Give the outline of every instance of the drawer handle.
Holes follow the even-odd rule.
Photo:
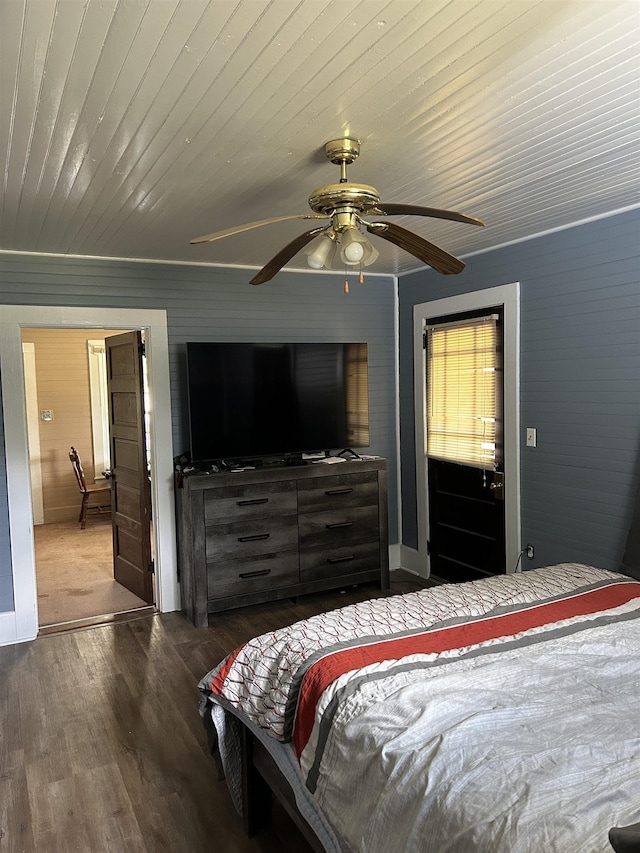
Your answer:
[[[349,555],[347,556],[338,557],[332,558],[327,558],[327,563],[332,564],[346,562],[355,560],[355,555]]]
[[[266,576],[271,573],[271,568],[266,569],[253,571],[253,572],[240,573],[239,577],[243,579],[249,579],[259,577]]]
[[[257,541],[264,540],[268,539],[270,536],[269,532],[264,534],[259,534],[248,536],[238,537],[237,541],[242,543],[247,542]]]
[[[354,491],[352,487],[346,487],[344,488],[339,488],[327,490],[325,491],[325,495],[330,496],[348,494]]]
[[[353,521],[346,521],[342,522],[327,524],[326,527],[328,529],[336,529],[352,527],[355,522]]]
[[[269,499],[267,498],[261,498],[257,499],[254,499],[238,501],[236,502],[237,506],[251,506],[264,504],[268,503]]]

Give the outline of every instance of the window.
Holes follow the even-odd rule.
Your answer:
[[[348,350],[346,369],[346,383],[347,415],[349,442],[355,446],[369,446],[368,417],[368,396],[367,343],[361,343],[350,346]]]
[[[426,326],[427,368],[427,389],[426,446],[427,456],[482,468],[496,468],[499,461],[501,436],[498,426],[501,422],[502,378],[500,374],[497,353],[501,346],[498,314]]]
[[[90,398],[95,480],[103,480],[101,473],[110,468],[108,404],[106,366],[106,353],[104,340],[88,340]]]

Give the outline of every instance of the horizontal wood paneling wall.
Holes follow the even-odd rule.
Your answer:
[[[403,542],[417,548],[417,523],[415,509],[415,447],[413,397],[412,314],[414,304],[520,280],[521,288],[521,442],[522,542],[535,544],[535,560],[524,568],[564,561],[579,561],[613,569],[619,568],[630,521],[640,462],[640,211],[632,211],[468,258],[466,270],[452,281],[427,270],[400,278],[400,398]],[[525,428],[537,427],[538,447],[525,447]]]
[[[24,329],[22,335],[23,342],[33,343],[35,347],[36,382],[39,411],[49,409],[53,411],[54,419],[48,422],[38,420],[45,524],[77,519],[80,507],[80,494],[69,458],[69,449],[72,444],[80,455],[87,483],[93,483],[96,475],[93,462],[93,447],[87,340],[100,340],[116,331],[72,329]]]
[[[367,341],[369,348],[369,373],[371,452],[386,457],[389,467],[389,495],[390,543],[398,542],[397,503],[394,304],[394,279],[390,276],[366,276],[365,285],[358,285],[354,277],[350,295],[343,294],[343,275],[281,273],[274,281],[256,288],[248,284],[252,271],[225,268],[7,254],[0,254],[0,304],[166,309],[168,322],[173,442],[176,455],[188,447],[185,372],[185,341],[205,340],[280,341]],[[8,548],[6,493],[0,495],[0,548]],[[0,611],[11,608],[11,598],[6,591],[0,599]],[[0,466],[4,477],[4,450]]]

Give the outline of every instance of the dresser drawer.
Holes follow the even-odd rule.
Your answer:
[[[212,560],[243,559],[286,551],[296,551],[298,546],[298,524],[296,515],[273,518],[262,518],[242,520],[208,526],[206,530],[206,542],[205,546],[207,563]]]
[[[376,471],[356,473],[317,478],[298,482],[298,512],[303,513],[331,510],[343,506],[363,506],[378,505],[378,483]]]
[[[262,484],[231,485],[209,490],[205,493],[204,506],[205,523],[208,525],[213,523],[244,519],[264,518],[283,515],[295,515],[297,511],[297,495],[294,481],[288,480]]]
[[[301,555],[300,562],[300,582],[320,580],[328,578],[354,574],[365,571],[376,570],[380,568],[380,552],[379,543],[373,542],[367,542],[354,545],[348,545],[329,550],[314,549]]]
[[[295,551],[283,554],[274,554],[254,560],[232,560],[225,562],[216,562],[208,566],[207,575],[209,596],[211,600],[231,596],[261,592],[280,587],[299,584],[299,573],[298,556]]]
[[[347,544],[353,544],[364,541],[378,541],[379,533],[379,525],[378,506],[347,507],[330,511],[301,514],[298,518],[301,554],[306,552],[311,548],[330,549]]]

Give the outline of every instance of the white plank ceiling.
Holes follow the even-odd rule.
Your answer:
[[[2,168],[0,250],[263,266],[281,246],[312,225],[294,220],[192,247],[192,237],[260,218],[308,212],[307,198],[314,187],[338,181],[340,171],[324,157],[324,142],[349,134],[363,141],[361,157],[348,171],[351,180],[376,186],[383,200],[460,210],[485,220],[487,228],[415,217],[394,220],[459,256],[639,204],[640,200],[640,6],[637,0],[2,0],[0,7],[0,161]],[[420,260],[374,237],[380,256],[371,272],[403,273],[423,266]],[[306,268],[305,253],[298,253],[287,268]]]

